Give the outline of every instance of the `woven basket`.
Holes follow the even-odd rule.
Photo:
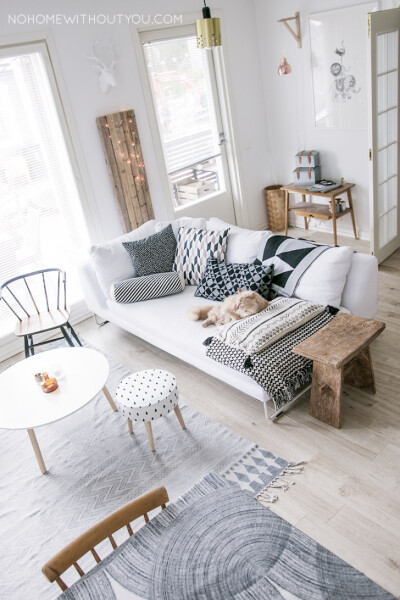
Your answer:
[[[264,188],[268,217],[268,226],[271,231],[281,231],[285,229],[285,200],[284,191],[281,190],[282,185],[273,185]]]

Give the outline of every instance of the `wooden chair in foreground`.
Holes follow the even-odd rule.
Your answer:
[[[78,345],[82,345],[75,331],[69,322],[70,313],[67,306],[66,289],[66,272],[57,268],[48,268],[12,278],[0,285],[0,298],[18,320],[15,329],[15,336],[24,338],[25,357],[33,356],[36,346],[64,339],[70,346],[74,346],[73,339]],[[64,337],[55,338],[34,343],[33,335],[49,331],[59,329]]]
[[[90,551],[97,563],[102,561],[95,549],[96,545],[108,538],[114,550],[117,546],[113,534],[121,528],[126,527],[130,536],[134,534],[130,523],[143,515],[145,522],[149,522],[148,512],[160,507],[164,510],[169,498],[165,487],[161,486],[150,491],[137,498],[119,509],[82,534],[57,554],[42,567],[42,571],[51,583],[56,581],[64,592],[68,587],[60,576],[73,565],[81,578],[85,574],[77,561]]]

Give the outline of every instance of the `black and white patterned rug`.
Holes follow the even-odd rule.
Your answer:
[[[180,406],[188,430],[182,430],[174,413],[153,422],[156,453],[151,452],[143,424],[134,425],[134,436],[128,433],[127,421],[119,412],[113,413],[104,395],[100,394],[80,411],[61,421],[37,429],[36,434],[49,472],[45,476],[41,474],[26,431],[0,431],[0,528],[7,543],[0,556],[0,598],[16,600],[50,600],[58,596],[59,586],[48,583],[41,571],[42,565],[64,546],[95,523],[134,498],[159,485],[165,485],[171,501],[176,499],[208,472],[227,473],[227,478],[258,496],[270,483],[284,488],[288,484],[279,477],[286,471],[296,473],[298,467],[291,467],[286,460],[275,456],[183,404],[184,399],[180,397]],[[131,373],[126,367],[109,358],[110,372],[107,386],[112,396],[120,381]],[[274,501],[273,489],[267,489],[261,496],[261,501]],[[10,399],[0,398],[0,404]]]

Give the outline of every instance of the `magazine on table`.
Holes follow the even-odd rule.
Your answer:
[[[307,188],[307,191],[311,192],[315,192],[322,193],[330,191],[339,187],[341,187],[342,183],[331,180],[326,179],[322,179],[317,182],[312,186]]]

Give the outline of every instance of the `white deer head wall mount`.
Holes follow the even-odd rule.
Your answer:
[[[114,44],[110,43],[107,44],[97,41],[92,44],[92,55],[87,57],[89,60],[93,61],[93,69],[97,70],[100,90],[105,95],[111,87],[115,87],[117,85],[115,73],[115,66],[118,61],[115,59]]]

